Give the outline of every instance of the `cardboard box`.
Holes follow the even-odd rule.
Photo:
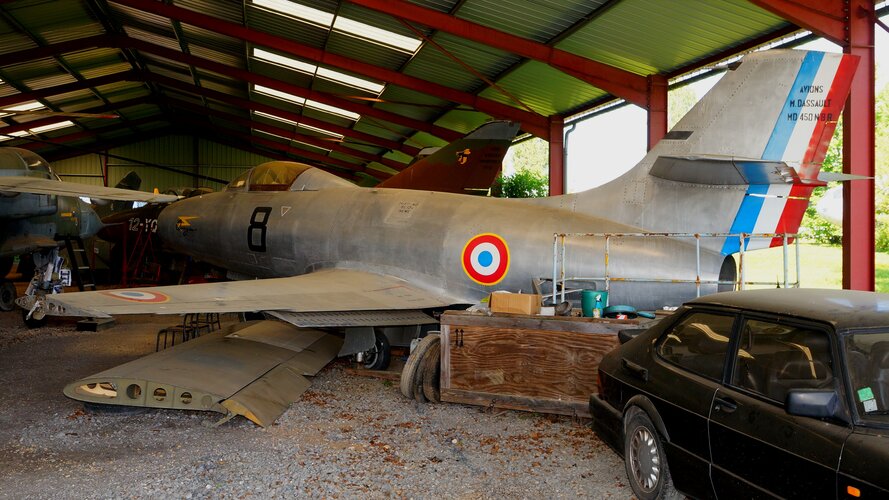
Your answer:
[[[499,292],[490,294],[489,307],[492,313],[506,313],[530,315],[534,315],[538,314],[540,310],[541,296],[536,294],[528,294],[506,293]]]

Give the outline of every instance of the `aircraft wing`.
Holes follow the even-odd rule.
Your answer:
[[[412,311],[468,303],[438,291],[415,285],[396,277],[352,269],[329,269],[292,277],[146,288],[121,289],[46,295],[47,315],[103,317],[124,314],[170,314],[269,311],[292,313],[330,313],[335,314],[359,311]],[[29,310],[32,305],[27,301],[32,297],[21,297],[19,305]],[[348,321],[337,326],[351,326]]]
[[[147,192],[82,184],[55,180],[21,176],[0,177],[0,192],[9,192],[69,196],[77,197],[82,196],[99,199],[126,201],[137,201],[167,203],[178,200],[178,196],[157,194]]]

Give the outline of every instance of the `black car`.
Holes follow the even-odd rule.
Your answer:
[[[769,289],[714,294],[690,301],[672,315],[605,355],[598,368],[598,394],[590,397],[595,432],[623,456],[630,484],[639,499],[668,498],[680,493],[695,497],[889,498],[889,295],[845,290]]]

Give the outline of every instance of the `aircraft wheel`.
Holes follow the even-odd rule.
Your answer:
[[[415,399],[418,376],[422,377],[423,374],[420,368],[431,346],[440,343],[440,334],[429,334],[422,339],[409,356],[401,375],[400,382],[400,391],[407,399]],[[422,380],[421,378],[420,391],[422,394]]]
[[[421,367],[422,373],[422,387],[421,389],[426,400],[433,403],[438,403],[441,401],[440,394],[440,379],[441,357],[440,353],[441,349],[440,341],[430,348]]]
[[[25,324],[28,328],[37,328],[41,327],[45,325],[47,321],[47,317],[44,311],[36,309],[29,319],[28,316],[29,311],[22,309],[22,317]]]
[[[16,290],[15,285],[9,281],[3,281],[0,285],[0,311],[11,311],[15,308]]]
[[[374,370],[385,370],[389,366],[391,355],[390,346],[387,337],[381,331],[375,330],[375,343],[373,348],[365,353],[363,366],[367,369]]]

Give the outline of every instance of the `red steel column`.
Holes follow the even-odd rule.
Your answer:
[[[564,149],[564,119],[559,116],[550,116],[549,121],[549,194],[551,196],[564,194],[565,190],[565,172]]]
[[[852,84],[850,96],[844,111],[843,150],[843,172],[852,174],[873,177],[875,173],[875,120],[874,101],[875,97],[874,80],[875,59],[874,52],[874,3],[866,0],[851,0],[848,27],[849,38],[844,48],[845,53],[857,55],[861,58]],[[875,188],[873,180],[857,180],[844,183],[843,200],[844,211],[843,226],[843,289],[875,290],[875,242],[874,238]]]
[[[662,75],[650,75],[648,78],[648,104],[647,108],[648,118],[648,149],[649,151],[666,135],[668,126],[668,81],[666,77]]]

